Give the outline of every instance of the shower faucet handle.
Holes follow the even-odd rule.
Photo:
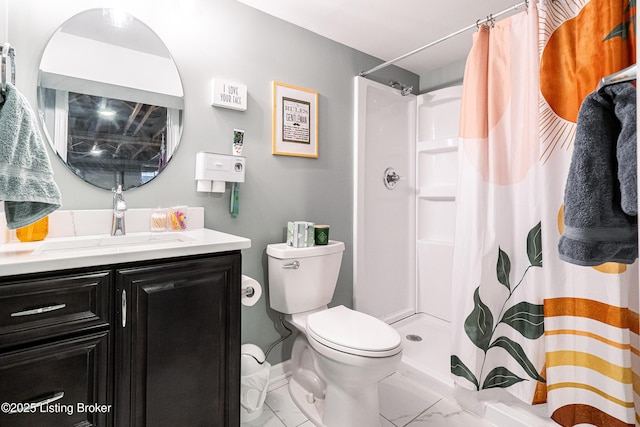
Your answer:
[[[397,173],[393,168],[389,167],[384,171],[383,178],[383,182],[386,188],[390,190],[393,190],[398,182],[398,181],[403,178],[399,175]]]
[[[402,178],[395,172],[391,172],[386,178],[388,183],[394,183],[400,180]]]

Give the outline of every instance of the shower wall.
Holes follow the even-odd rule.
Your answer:
[[[355,77],[355,136],[354,170],[355,190],[354,223],[354,308],[390,323],[414,314],[416,305],[415,278],[415,214],[415,165],[416,97],[412,95],[402,96],[399,90],[359,77]],[[391,166],[401,178],[391,191],[384,186],[384,172]]]
[[[447,321],[451,320],[451,276],[455,219],[455,199],[458,170],[458,135],[461,86],[447,88],[417,96],[402,96],[398,90],[360,77],[355,77],[355,154],[354,263],[354,308],[391,323],[419,312]],[[384,186],[383,175],[387,167],[393,167],[402,178],[392,191]]]
[[[416,197],[416,226],[417,282],[416,286],[417,298],[416,312],[425,313],[447,321],[451,321],[452,298],[451,287],[453,259],[453,249],[456,209],[455,201],[458,170],[458,144],[461,86],[455,86],[419,95],[417,99],[417,132],[416,155],[417,188]]]

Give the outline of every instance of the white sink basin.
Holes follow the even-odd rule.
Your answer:
[[[108,234],[113,213],[111,209],[83,210],[59,210],[52,213],[49,218],[49,235],[44,241],[30,242],[11,241],[0,244],[0,277],[51,271],[61,271],[78,268],[118,265],[145,261],[211,254],[246,249],[251,247],[251,241],[246,238],[204,228],[204,209],[200,207],[189,208],[187,214],[189,218],[189,229],[180,231],[150,232],[148,226],[152,209],[134,208],[127,210],[127,234],[123,236],[112,236]]]
[[[198,240],[194,237],[190,236],[183,232],[166,232],[160,233],[140,232],[127,235],[117,236],[96,236],[76,237],[49,241],[45,241],[33,251],[35,254],[59,251],[66,251],[108,248],[116,248],[120,247],[124,248],[134,246],[151,245],[192,242]]]

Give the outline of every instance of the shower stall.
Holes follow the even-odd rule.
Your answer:
[[[458,120],[462,87],[458,86],[418,96],[403,94],[401,90],[356,76],[356,93],[355,178],[356,194],[354,230],[354,306],[356,310],[370,314],[396,326],[404,338],[404,362],[436,379],[447,387],[454,387],[449,375],[449,343],[452,300],[451,279],[455,217],[455,199],[458,162],[457,151]],[[401,178],[392,189],[385,185],[385,174],[390,168]]]
[[[455,389],[450,374],[451,315],[456,305],[456,297],[451,291],[458,166],[458,132],[462,86],[457,86],[419,95],[404,94],[396,85],[388,86],[355,76],[355,92],[354,179],[355,183],[354,212],[354,308],[392,324],[403,338],[403,358],[401,368],[444,397],[456,398],[462,405],[482,413],[487,420],[499,426],[518,427],[556,425],[547,417],[545,405],[531,406],[512,400],[500,403],[477,402],[474,395]]]

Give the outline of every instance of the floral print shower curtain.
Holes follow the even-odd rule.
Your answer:
[[[451,368],[458,385],[487,394],[490,390],[505,388],[524,401],[532,402],[539,383],[545,383],[540,371],[545,361],[542,344],[543,326],[543,292],[539,284],[546,255],[542,249],[538,149],[538,24],[536,7],[532,5],[528,10],[480,29],[474,36],[474,43],[467,62],[463,88],[460,136],[460,173],[458,185],[453,281],[454,308]]]
[[[555,255],[545,258],[544,274],[545,292],[544,298],[545,360],[549,413],[553,420],[564,427],[582,424],[611,427],[637,425],[640,420],[639,382],[638,303],[638,264],[607,263],[593,267],[576,266],[559,260],[557,253],[558,240],[564,230],[563,215],[563,195],[571,159],[579,109],[585,97],[595,90],[602,77],[618,71],[635,62],[635,0],[541,0],[539,4],[540,24],[540,159],[542,180],[540,188],[544,195],[543,221],[543,249]]]
[[[600,79],[635,62],[635,0],[539,0],[530,4],[529,10],[477,31],[465,73],[461,119],[461,162],[454,257],[454,309],[451,369],[456,385],[487,395],[501,388],[529,404],[548,403],[549,416],[560,425],[630,426],[640,424],[640,385],[639,288],[637,263],[631,265],[608,263],[594,267],[576,266],[559,260],[557,245],[563,230],[563,197],[571,158],[579,107],[586,96],[595,90]]]

